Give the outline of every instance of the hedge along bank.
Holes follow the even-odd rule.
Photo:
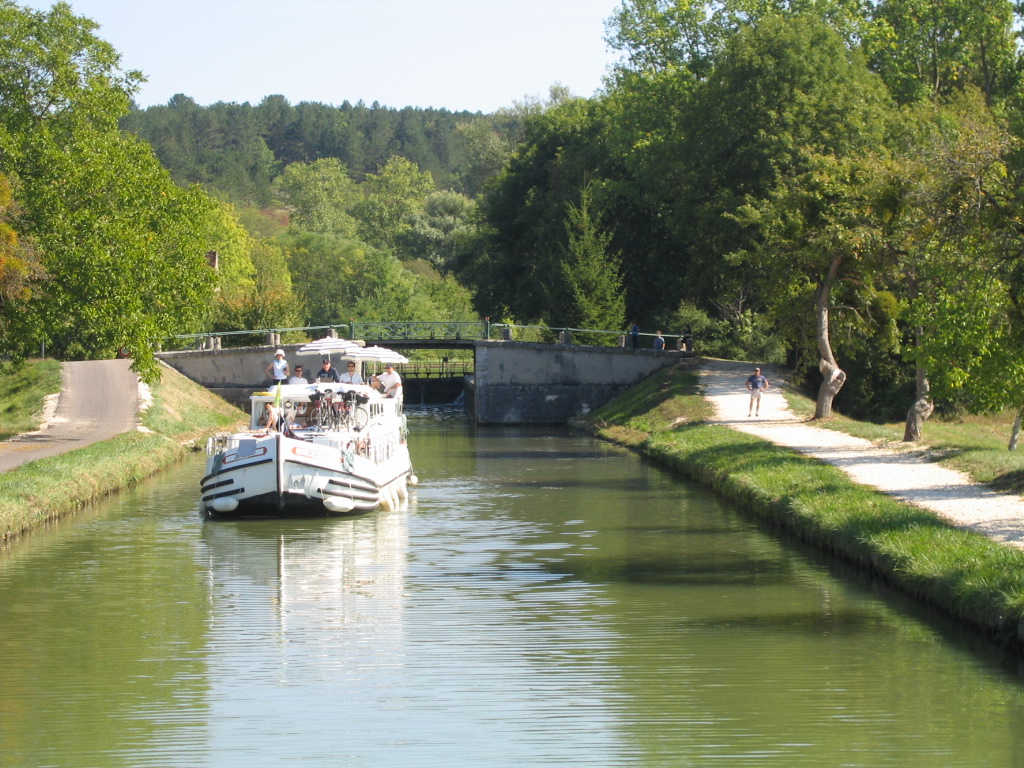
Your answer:
[[[726,427],[705,423],[712,416],[710,406],[701,395],[696,367],[684,363],[655,375],[631,391],[576,424],[599,437],[631,447],[673,473],[692,478],[776,526],[885,580],[891,585],[978,630],[1001,645],[1024,651],[1024,551],[998,543],[981,535],[953,527],[934,514],[853,483],[840,469]]]

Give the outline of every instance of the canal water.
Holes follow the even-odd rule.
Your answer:
[[[347,519],[205,522],[196,509],[200,456],[119,498],[0,552],[0,768],[237,767],[700,766],[922,766],[1024,766],[1024,685],[1019,669],[989,649],[861,579],[783,540],[697,487],[675,480],[619,448],[555,429],[476,428],[459,413],[424,411],[410,414],[414,456],[421,481],[408,511]]]

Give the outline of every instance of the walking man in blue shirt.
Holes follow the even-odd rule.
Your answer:
[[[762,392],[768,389],[770,385],[768,381],[761,373],[761,368],[755,368],[755,372],[746,381],[746,388],[751,391],[750,402],[748,409],[748,417],[755,415],[759,416],[759,411]]]

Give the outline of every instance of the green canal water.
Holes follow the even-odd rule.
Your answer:
[[[196,511],[201,457],[66,523],[32,536],[0,554],[0,768],[218,767],[719,766],[897,766],[905,768],[1024,766],[1024,679],[1015,664],[898,598],[779,537],[701,490],[667,476],[629,453],[579,435],[546,429],[476,428],[459,414],[428,410],[410,414],[415,464],[421,480],[408,511],[339,520],[205,522]]]

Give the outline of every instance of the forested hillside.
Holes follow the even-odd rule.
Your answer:
[[[133,110],[121,119],[121,127],[148,141],[165,167],[179,184],[198,183],[234,202],[268,206],[274,201],[272,182],[291,163],[309,163],[326,158],[338,159],[357,183],[376,172],[394,156],[402,156],[433,176],[436,186],[475,196],[483,180],[498,170],[476,140],[484,123],[489,131],[495,126],[495,117],[465,112],[453,113],[443,109],[391,108],[385,106],[344,103],[338,107],[317,103],[290,104],[282,95],[267,96],[258,105],[221,103],[203,107],[181,93],[165,105]]]

